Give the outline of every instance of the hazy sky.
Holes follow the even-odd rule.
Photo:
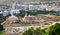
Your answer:
[[[31,2],[39,1],[41,0],[0,0],[1,1],[21,1],[30,2],[33,1]]]
[[[51,1],[49,0],[13,0],[15,1],[19,1],[30,2],[34,2],[45,1]],[[1,1],[14,1],[12,0],[0,0]],[[53,0],[56,1],[58,0]]]

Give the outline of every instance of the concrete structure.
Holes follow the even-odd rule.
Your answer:
[[[45,2],[29,2],[31,3],[25,2],[19,3],[19,5],[16,1],[17,4],[14,5],[15,9],[26,10],[45,10],[43,9],[50,10],[55,10],[57,7],[56,3],[52,3],[51,1],[51,3]]]

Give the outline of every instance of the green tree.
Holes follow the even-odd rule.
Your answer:
[[[0,24],[0,35],[3,35],[1,34],[5,33],[5,31],[3,27],[4,26]]]
[[[32,28],[28,30],[23,33],[23,35],[34,35],[34,29]]]
[[[47,35],[46,31],[45,30],[47,29],[41,29],[40,27],[35,30],[32,28],[24,32],[23,35]]]
[[[48,35],[60,35],[60,23],[56,23],[55,25],[51,26],[49,31]]]
[[[37,35],[37,34],[40,35],[47,35],[47,34],[45,30],[47,29],[41,29],[40,27],[36,29],[34,34]]]
[[[4,26],[0,24],[0,31],[4,30],[3,27]]]

